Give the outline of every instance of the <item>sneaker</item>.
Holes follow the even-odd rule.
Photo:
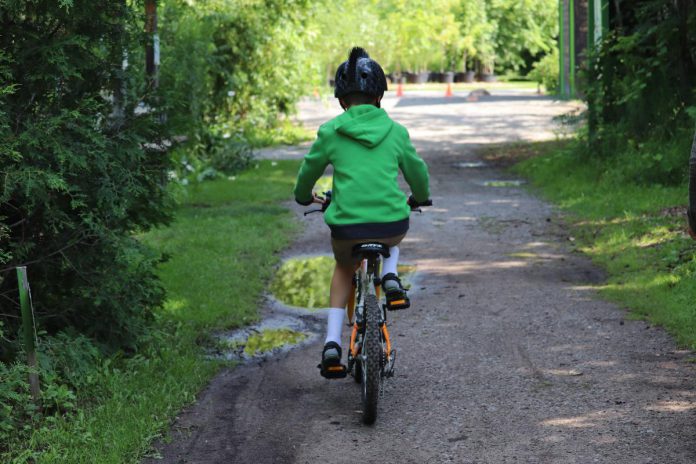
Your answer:
[[[393,273],[387,273],[382,279],[382,287],[385,294],[387,305],[387,309],[392,310],[406,309],[410,307],[410,301],[406,291],[403,287],[398,276]]]
[[[329,342],[324,345],[322,353],[322,360],[318,367],[322,376],[326,378],[344,378],[347,374],[346,366],[341,364],[342,351],[340,346],[335,342]]]

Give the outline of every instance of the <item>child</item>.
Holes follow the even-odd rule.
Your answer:
[[[335,95],[345,112],[319,127],[317,138],[301,165],[294,190],[295,199],[300,204],[323,203],[322,199],[312,193],[312,188],[329,163],[333,166],[332,200],[323,217],[331,230],[333,251],[336,263],[331,285],[327,334],[322,354],[321,371],[323,376],[328,367],[340,365],[342,353],[341,346],[341,334],[345,309],[352,286],[352,279],[359,262],[351,255],[352,247],[359,242],[377,241],[390,246],[390,257],[383,260],[382,285],[388,302],[408,298],[397,276],[398,246],[408,230],[410,210],[429,201],[429,176],[426,164],[417,154],[404,127],[393,121],[379,105],[388,85],[383,70],[362,48],[354,47],[348,59],[338,67],[335,80]],[[400,169],[414,194],[408,199],[400,189],[397,180]]]

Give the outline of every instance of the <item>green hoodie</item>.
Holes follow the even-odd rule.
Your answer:
[[[430,198],[427,165],[417,154],[404,127],[392,120],[384,110],[371,105],[357,105],[319,127],[317,138],[301,165],[293,193],[298,203],[307,204],[312,201],[312,188],[329,164],[333,165],[332,201],[325,214],[325,220],[336,238],[368,238],[359,235],[367,235],[372,238],[381,238],[392,234],[375,235],[375,229],[355,233],[355,227],[343,228],[345,232],[337,233],[343,226],[367,224],[376,226],[405,222],[407,230],[410,209],[407,203],[407,198],[398,185],[398,173],[402,171],[416,201],[423,202]],[[381,229],[387,231],[389,227]]]

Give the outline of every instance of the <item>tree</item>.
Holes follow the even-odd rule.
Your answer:
[[[27,265],[32,285],[35,307],[40,326],[52,333],[70,326],[113,347],[133,347],[148,318],[150,309],[161,301],[162,292],[153,271],[156,256],[133,237],[134,233],[168,221],[169,196],[166,186],[169,159],[159,148],[165,132],[152,111],[134,111],[138,108],[154,107],[142,74],[142,23],[126,3],[118,1],[101,4],[84,0],[32,1],[7,0],[0,9],[0,74],[3,78],[0,94],[0,137],[3,147],[0,160],[0,175],[3,180],[0,195],[0,233],[3,237],[0,253],[0,272],[4,276],[16,265]],[[16,294],[16,280],[7,277],[0,282],[0,292],[5,302]],[[116,117],[113,89],[126,89],[120,100],[124,117]],[[16,333],[17,319],[2,319],[9,333]],[[4,356],[10,356],[17,345],[5,345]],[[130,58],[130,66],[124,67],[124,51]]]

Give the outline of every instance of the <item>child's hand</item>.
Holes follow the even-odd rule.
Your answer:
[[[313,197],[312,202],[315,203],[323,205],[325,202],[325,198],[316,194],[317,193],[313,193]]]

